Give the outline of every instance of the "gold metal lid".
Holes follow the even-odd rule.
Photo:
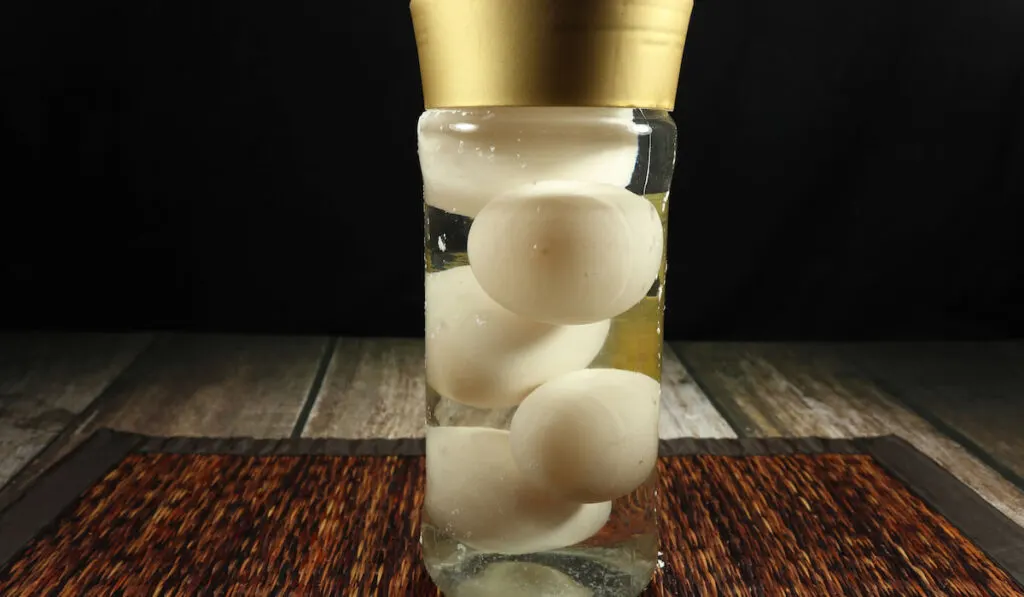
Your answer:
[[[693,0],[410,0],[419,57],[426,108],[452,108],[478,106],[575,106],[630,107],[671,110],[674,106],[679,71]]]

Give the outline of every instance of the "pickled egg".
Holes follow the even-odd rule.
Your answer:
[[[470,229],[467,246],[469,263],[480,285],[495,302],[522,316],[554,324],[583,324],[612,318],[626,311],[644,298],[658,276],[664,248],[664,234],[658,211],[649,201],[622,188],[603,184],[572,181],[543,181],[514,188],[491,201],[477,215]]]
[[[482,408],[512,407],[539,385],[562,374],[588,366],[600,351],[609,332],[610,322],[604,321],[582,326],[557,326],[520,317],[497,304],[481,289],[468,265],[426,275],[426,372],[428,384],[441,395],[455,401]]]
[[[517,561],[499,561],[491,564],[482,572],[459,585],[452,597],[594,597],[593,591],[580,585],[569,576],[546,565]]]
[[[506,188],[542,179],[563,179],[599,182],[624,187],[630,183],[637,159],[639,142],[631,108],[516,107],[459,111],[429,111],[422,116],[418,128],[419,154],[424,183],[424,197],[427,204],[454,214],[474,217],[487,202]]]
[[[644,374],[618,369],[587,369],[566,374],[537,388],[519,406],[510,425],[510,444],[513,457],[523,475],[534,485],[555,492],[569,500],[586,503],[604,502],[627,495],[640,486],[650,475],[656,463],[658,448],[658,413],[660,398],[660,383]]]
[[[507,554],[520,554],[563,548],[588,539],[602,528],[610,516],[611,503],[585,504],[569,502],[524,479],[512,460],[508,431],[476,427],[430,427],[426,434],[426,483],[424,509],[431,523],[447,534],[479,550]]]

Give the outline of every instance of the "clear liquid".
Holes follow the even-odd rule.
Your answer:
[[[438,587],[449,597],[528,597],[559,596],[618,597],[639,595],[649,582],[657,565],[658,550],[657,527],[647,505],[657,489],[654,476],[629,497],[615,501],[608,524],[597,534],[583,543],[559,550],[523,555],[504,555],[479,551],[440,531],[425,515],[422,522],[421,541],[425,566]]]
[[[648,585],[658,565],[657,475],[655,470],[646,482],[629,495],[613,501],[610,518],[600,531],[582,543],[561,549],[522,555],[506,555],[480,551],[443,532],[423,512],[421,540],[424,563],[437,586],[449,597],[555,597],[636,597]],[[656,281],[642,302],[612,320],[608,338],[590,367],[605,367],[635,371],[660,380],[664,301],[665,259]],[[661,217],[663,232],[667,234],[668,192],[675,161],[675,128],[667,115],[636,110],[634,115],[640,148],[629,190],[650,200]],[[468,265],[466,246],[472,219],[425,205],[425,265],[428,273]],[[432,426],[464,426],[508,429],[516,408],[479,409],[444,398],[427,385],[427,425]],[[463,111],[459,115],[480,128],[492,122],[490,110]],[[524,130],[538,137],[551,133],[525,116],[520,123]],[[467,150],[460,141],[458,151],[489,150],[483,158],[490,159],[505,147],[476,148],[470,141]],[[522,169],[530,170],[532,164],[526,155],[514,154]],[[421,146],[421,151],[432,151],[432,146]],[[509,111],[502,118],[515,118]]]
[[[650,581],[658,562],[658,540],[655,510],[657,480],[654,472],[646,483],[627,496],[613,501],[610,518],[600,532],[581,544],[548,552],[512,556],[479,551],[446,534],[433,525],[424,512],[421,540],[424,561],[434,582],[448,597],[517,596],[543,597],[547,595],[605,597],[638,596]],[[662,335],[664,267],[645,299],[613,320],[607,341],[591,366],[632,370],[660,380]],[[426,259],[428,273],[469,264],[464,246],[472,220],[428,206],[426,210],[427,234]],[[479,409],[445,398],[427,385],[427,425],[432,426],[465,426],[507,429],[517,408]],[[664,195],[647,196],[664,218]]]

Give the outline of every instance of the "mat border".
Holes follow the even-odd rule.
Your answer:
[[[37,479],[23,495],[0,514],[0,570],[94,483],[132,452],[165,453],[232,454],[258,456],[306,455],[416,457],[424,454],[423,438],[354,440],[307,438],[278,440],[246,438],[153,437],[102,429]],[[901,438],[894,435],[851,439],[803,438],[682,439],[660,440],[659,447],[660,456],[691,456],[701,454],[736,457],[804,453],[868,454],[923,501],[961,531],[1022,586],[1024,582],[1024,530],[935,462]]]

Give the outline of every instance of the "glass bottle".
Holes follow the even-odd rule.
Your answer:
[[[657,457],[668,196],[675,158],[675,127],[666,110],[671,110],[692,0],[562,0],[412,0],[426,107],[418,125],[419,154],[424,182],[427,406],[426,479],[421,541],[424,562],[435,583],[449,597],[577,595],[623,597],[640,595],[657,566]]]

